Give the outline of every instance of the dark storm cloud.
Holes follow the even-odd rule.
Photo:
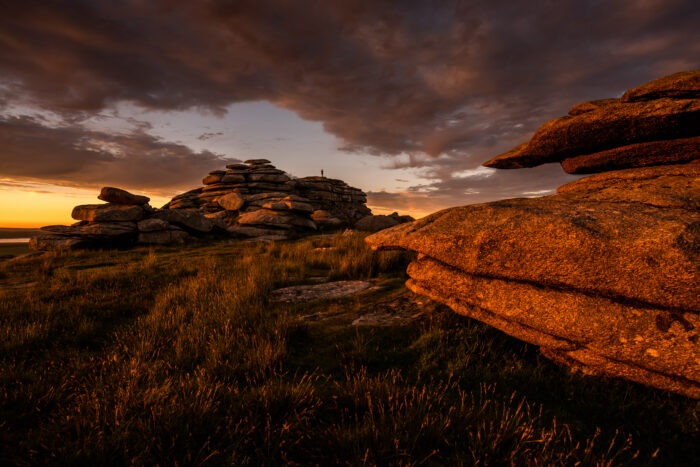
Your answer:
[[[221,114],[229,103],[265,99],[298,113],[302,118],[323,122],[325,129],[344,140],[344,150],[383,155],[404,154],[401,164],[428,169],[436,188],[447,189],[455,182],[451,172],[473,168],[488,158],[526,139],[541,122],[560,114],[577,101],[614,96],[628,88],[668,73],[700,67],[700,10],[694,0],[578,0],[516,2],[510,0],[424,1],[337,0],[333,1],[254,0],[182,2],[170,1],[61,1],[0,1],[0,101],[23,102],[58,112],[74,123],[119,101],[130,101],[151,109],[197,109]],[[448,156],[433,159],[420,156],[425,154]]]
[[[0,120],[0,145],[2,152],[0,159],[0,175],[16,179],[43,181],[87,187],[100,187],[106,185],[113,185],[154,192],[172,192],[173,187],[188,188],[198,184],[202,175],[215,168],[220,168],[231,160],[206,151],[197,153],[183,145],[165,142],[143,132],[119,135],[87,130],[81,127],[49,127],[30,117],[14,117]]]

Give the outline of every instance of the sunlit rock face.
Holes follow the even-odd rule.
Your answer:
[[[632,143],[619,158],[609,146],[590,157],[606,152],[611,159],[593,164],[600,173],[560,187],[556,195],[531,199],[515,199],[454,208],[371,235],[366,241],[376,249],[402,248],[420,253],[409,267],[408,288],[449,305],[454,311],[480,320],[525,341],[541,346],[544,356],[590,373],[616,376],[700,399],[700,174],[698,139],[685,131],[680,138]],[[631,91],[621,101],[650,103],[662,100],[665,111],[682,101],[684,110],[699,106],[695,72],[683,75],[683,81],[670,76]],[[562,161],[579,156],[585,138],[565,131],[559,143],[555,132],[549,135],[537,162],[527,144],[511,152],[508,157],[488,162],[493,166],[528,166],[547,161]],[[599,113],[596,126],[608,141],[631,142],[617,125],[607,126],[599,122],[619,121],[602,115],[608,109],[618,116],[620,102],[604,102],[581,114]],[[644,127],[647,123],[630,120],[624,129]],[[578,149],[569,150],[572,139],[582,142]],[[676,130],[660,129],[657,134],[671,135]],[[682,88],[674,92],[670,84],[682,82]],[[656,154],[648,165],[650,146]],[[538,133],[548,132],[552,125],[546,124]],[[677,120],[670,116],[663,124]],[[597,147],[594,140],[588,147]]]
[[[489,167],[507,169],[531,167],[552,162],[560,162],[567,173],[591,173],[629,168],[689,162],[700,157],[697,138],[700,134],[700,70],[679,73],[661,78],[628,91],[619,99],[606,99],[578,104],[571,109],[568,115],[547,122],[536,131],[530,141],[488,161],[484,165]]]

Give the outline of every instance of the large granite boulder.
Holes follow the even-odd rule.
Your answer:
[[[79,237],[72,237],[53,235],[40,235],[30,238],[28,245],[28,247],[33,250],[44,251],[64,251],[85,248],[94,245],[89,240]]]
[[[560,162],[564,171],[571,174],[586,174],[635,167],[642,167],[690,162],[694,160],[700,159],[700,136],[699,137],[685,138],[638,143],[589,154],[567,158]]]
[[[550,162],[561,162],[564,170],[570,173],[588,173],[654,165],[681,163],[698,158],[698,137],[700,133],[700,69],[664,77],[628,91],[621,99],[607,99],[578,104],[569,111],[569,115],[551,120],[540,127],[529,141],[484,163],[488,167],[508,169],[531,167]]]
[[[135,205],[124,205],[108,203],[109,204],[81,205],[75,206],[71,214],[72,218],[80,221],[101,222],[119,222],[138,221],[144,218],[146,212],[141,206]]]
[[[249,225],[288,229],[297,227],[303,229],[316,230],[316,224],[308,218],[294,213],[290,211],[283,211],[263,208],[257,210],[244,213],[240,215],[237,220],[239,225]]]
[[[200,212],[192,209],[171,209],[167,210],[162,210],[153,214],[153,218],[162,220],[186,230],[196,233],[210,233],[214,228],[214,223]]]
[[[98,239],[111,240],[130,239],[136,235],[138,225],[134,222],[81,222],[70,226],[56,225],[41,227],[42,231],[55,235],[66,237],[82,237],[87,239],[100,240]]]
[[[690,71],[680,72],[657,79],[651,82],[634,88],[625,92],[620,101],[626,102],[645,101],[663,98],[688,99],[696,99],[700,98],[700,72],[696,71]]]
[[[140,195],[135,195],[125,190],[113,187],[103,187],[97,198],[109,203],[124,205],[146,205],[150,200],[150,198]]]
[[[479,319],[514,336],[540,346],[547,357],[591,372],[624,377],[638,382],[700,398],[700,216],[700,163],[626,170],[598,175],[561,187],[558,194],[542,198],[506,200],[445,210],[417,221],[385,230],[366,238],[371,247],[380,249],[401,248],[420,253],[410,266],[408,288],[450,305],[455,311]]]
[[[245,199],[239,193],[231,192],[227,194],[219,197],[215,201],[225,210],[236,211],[241,209],[245,204]]]

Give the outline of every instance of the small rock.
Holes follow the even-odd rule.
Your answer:
[[[202,183],[205,185],[209,185],[220,182],[223,176],[224,175],[214,175],[210,174],[203,178]]]
[[[325,227],[332,228],[339,227],[345,223],[336,217],[332,216],[328,211],[322,210],[317,210],[311,213],[312,220],[320,227]]]
[[[233,211],[237,211],[241,209],[245,204],[245,199],[238,193],[233,192],[226,195],[216,198],[216,203],[220,206],[226,210]]]
[[[271,292],[271,300],[275,302],[288,303],[306,303],[319,300],[326,300],[338,298],[358,293],[371,288],[371,283],[364,281],[337,281],[320,284],[295,286],[278,289]]]

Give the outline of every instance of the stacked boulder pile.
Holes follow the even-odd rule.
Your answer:
[[[198,209],[209,212],[248,210],[260,208],[260,198],[255,198],[255,195],[266,197],[269,203],[274,198],[280,199],[291,196],[300,202],[310,204],[315,210],[326,211],[325,218],[334,218],[347,225],[352,225],[361,218],[371,215],[372,211],[366,206],[367,196],[362,190],[350,186],[343,181],[324,177],[293,178],[277,168],[266,159],[251,159],[242,163],[226,165],[226,170],[216,170],[208,174],[202,181],[203,186],[174,197],[164,208],[171,209]],[[249,206],[235,206],[239,198],[245,203],[250,199]],[[226,201],[227,195],[233,203]],[[320,219],[323,214],[316,214]]]
[[[31,240],[30,247],[39,250],[128,246],[136,244],[181,244],[192,239],[222,236],[268,240],[280,240],[316,232],[354,226],[366,230],[376,230],[412,220],[409,216],[373,216],[366,204],[366,196],[361,190],[348,186],[344,181],[320,177],[310,177],[295,179],[275,167],[267,159],[256,159],[227,166],[227,170],[217,170],[209,173],[203,180],[204,186],[176,196],[160,209],[151,208],[148,197],[131,194],[118,188],[104,187],[98,197],[107,204],[75,206],[71,216],[79,222],[70,226],[48,226],[41,229],[46,233]]]
[[[176,196],[163,208],[172,210],[195,209],[220,222],[231,234],[254,237],[265,236],[285,236],[291,232],[353,226],[358,220],[371,215],[371,211],[366,205],[366,195],[361,190],[347,185],[344,181],[322,177],[293,178],[273,165],[266,159],[252,159],[241,163],[226,165],[227,170],[217,170],[209,173],[203,180],[203,186]]]
[[[559,188],[555,195],[531,199],[514,199],[448,209],[416,221],[385,230],[366,238],[375,249],[402,248],[420,253],[409,266],[408,288],[449,305],[456,312],[473,317],[525,341],[538,345],[546,357],[589,373],[615,376],[700,399],[700,70],[668,76],[628,91],[621,98],[577,104],[567,115],[542,125],[529,142],[484,164],[489,167],[506,168],[528,167],[556,161],[569,173],[596,173]]]
[[[150,206],[148,197],[133,194],[121,189],[110,187],[104,187],[97,198],[107,202],[103,204],[81,205],[73,208],[72,217],[79,221],[71,226],[55,225],[40,228],[46,233],[30,239],[30,248],[38,250],[56,250],[101,247],[117,247],[130,246],[136,243],[145,244],[182,244],[193,236],[210,233],[214,228],[213,222],[201,216],[185,212],[174,214],[154,209]]]

